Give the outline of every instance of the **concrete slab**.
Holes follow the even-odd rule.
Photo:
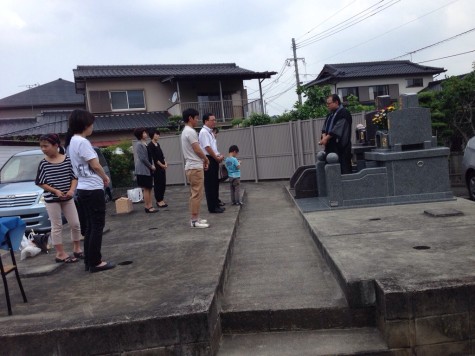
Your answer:
[[[23,304],[15,280],[8,276],[14,316],[7,317],[6,306],[0,316],[0,330],[1,354],[103,354],[139,350],[166,350],[178,353],[194,352],[212,355],[216,350],[221,334],[218,310],[217,293],[221,287],[240,208],[229,206],[224,214],[209,215],[204,204],[202,209],[203,215],[211,224],[210,229],[190,229],[188,218],[188,187],[176,186],[167,188],[168,209],[157,214],[144,214],[142,204],[134,204],[134,212],[126,215],[116,215],[114,203],[108,203],[106,221],[110,230],[103,238],[102,254],[105,260],[117,262],[132,261],[131,265],[118,265],[114,270],[92,274],[84,271],[83,263],[63,265],[54,263],[54,252],[21,261],[18,254],[18,267],[21,272],[34,268],[46,268],[53,265],[57,270],[53,273],[33,278],[21,278],[29,303]],[[71,252],[71,243],[65,232],[64,241],[67,249]],[[0,303],[5,303],[5,298],[1,297]],[[29,342],[24,342],[27,333]]]
[[[225,336],[218,355],[221,356],[240,356],[244,355],[263,356],[298,355],[303,356],[307,355],[311,356],[324,355],[369,355],[373,354],[382,355],[391,355],[384,341],[377,330],[373,328],[363,328],[359,329],[323,330],[316,331],[282,332],[251,334],[234,334]]]
[[[313,213],[305,213],[304,216],[317,242],[333,269],[340,278],[340,284],[344,289],[350,304],[356,306],[371,305],[375,302],[374,281],[380,279],[390,279],[402,286],[416,285],[430,281],[441,281],[453,278],[475,278],[475,273],[471,267],[475,259],[472,253],[475,243],[473,236],[475,221],[475,203],[460,198],[454,201],[375,207]],[[436,217],[423,213],[428,210],[456,210],[463,214]]]
[[[222,323],[223,333],[280,330],[315,329],[337,327],[348,327],[358,325],[374,325],[374,310],[350,310],[341,289],[320,254],[292,202],[285,198],[285,182],[267,182],[263,184],[254,184],[247,188],[247,201],[241,214],[234,245],[233,254],[222,307]]]

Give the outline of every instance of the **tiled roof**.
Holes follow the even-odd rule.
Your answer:
[[[72,111],[50,111],[44,112],[35,119],[13,119],[1,120],[0,131],[0,137],[27,136],[44,134],[53,132],[60,134],[66,134],[68,126],[68,117]],[[94,132],[108,132],[133,130],[137,127],[153,128],[164,127],[168,127],[168,115],[164,112],[150,112],[146,113],[132,113],[95,115]]]
[[[61,79],[56,80],[24,91],[4,98],[0,100],[0,108],[32,107],[30,106],[41,107],[52,105],[84,105],[84,96],[80,94],[76,94],[75,83]]]
[[[202,77],[236,77],[244,80],[246,79],[269,78],[277,72],[256,72],[239,67],[234,63],[222,63],[220,64],[183,64],[161,65],[88,65],[78,66],[73,70],[75,81],[93,78],[113,78],[136,77],[159,77],[163,79],[169,77],[181,78]]]
[[[334,83],[344,80],[353,79],[361,79],[383,77],[395,77],[421,75],[432,75],[441,73],[446,71],[444,68],[425,66],[414,63],[407,60],[402,61],[390,61],[368,62],[353,63],[331,64],[326,64],[316,79],[304,85],[309,86],[321,84]]]

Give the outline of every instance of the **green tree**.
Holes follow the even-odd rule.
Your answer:
[[[440,93],[435,91],[426,91],[418,94],[419,104],[422,107],[429,108],[431,111],[431,119],[432,133],[437,139],[439,145],[450,146],[450,140],[454,133],[453,129],[449,127],[448,123],[446,119],[445,115],[441,110],[441,102],[439,99]]]
[[[328,113],[326,105],[326,98],[332,94],[331,90],[329,85],[321,87],[321,86],[304,87],[300,87],[298,90],[303,96],[307,100],[302,104],[296,102],[294,105],[295,110],[292,111],[294,117],[299,120],[302,120],[314,118],[325,117]]]
[[[462,139],[462,146],[465,146],[466,142],[475,134],[475,120],[474,116],[475,96],[475,71],[473,71],[463,78],[455,77],[450,77],[442,83],[442,90],[440,94],[440,107],[446,118],[448,125],[454,130],[454,134]]]
[[[421,106],[430,108],[431,112],[432,128],[440,143],[450,147],[454,151],[460,151],[471,137],[475,135],[475,119],[474,115],[475,95],[475,71],[473,71],[462,78],[454,76],[448,78],[441,83],[442,89],[438,92],[423,92],[418,95]]]

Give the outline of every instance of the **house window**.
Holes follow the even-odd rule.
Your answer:
[[[423,87],[423,78],[409,78],[411,79],[407,79],[407,86],[408,88],[413,87]]]
[[[127,91],[111,91],[110,95],[112,110],[122,110],[141,109],[145,109],[145,105],[144,94],[143,90],[131,90]]]
[[[348,101],[347,99],[349,95],[353,95],[359,98],[358,89],[357,87],[349,87],[347,88],[339,88],[338,90],[338,94],[341,100],[345,102]]]
[[[388,85],[379,85],[377,86],[373,86],[369,87],[369,98],[370,100],[374,100],[376,97],[384,95],[389,95],[389,90]]]

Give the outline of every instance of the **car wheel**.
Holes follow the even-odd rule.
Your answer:
[[[471,200],[475,200],[475,172],[473,171],[471,171],[468,175],[467,181],[467,185],[469,196]]]

